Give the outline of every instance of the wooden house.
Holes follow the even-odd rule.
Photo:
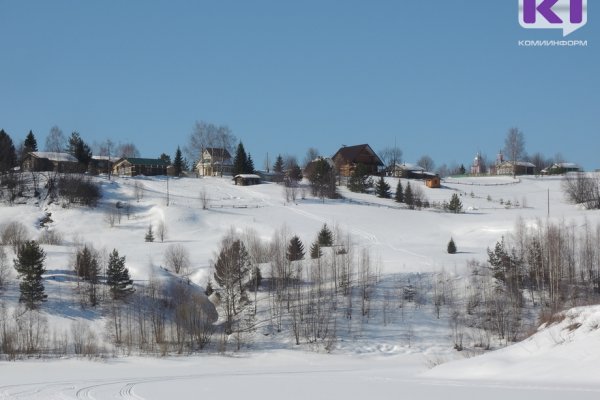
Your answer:
[[[582,172],[582,168],[576,164],[572,163],[556,163],[551,166],[542,170],[541,173],[543,175],[557,175],[564,174],[572,172]]]
[[[409,179],[424,179],[426,172],[424,168],[416,164],[406,163],[396,164],[392,167],[391,172],[391,176]]]
[[[231,175],[233,171],[233,167],[232,158],[228,150],[223,148],[215,148],[209,147],[202,152],[201,157],[195,168],[199,176],[214,176]]]
[[[134,176],[141,175],[148,176],[167,175],[168,162],[161,159],[137,158],[121,158],[113,165],[113,174],[120,176]]]
[[[425,178],[425,183],[428,188],[441,188],[441,180],[439,176],[437,175],[433,175],[435,176],[429,176]]]
[[[109,171],[112,172],[113,166],[116,161],[119,159],[115,157],[105,156],[99,156],[93,155],[88,167],[88,171],[93,174],[108,174]]]
[[[260,176],[259,176],[255,174],[237,174],[233,179],[236,185],[245,186],[254,185],[259,184],[261,180]]]
[[[531,163],[527,162],[518,161],[513,163],[512,161],[504,161],[496,166],[496,175],[535,175],[535,165]]]
[[[342,177],[350,177],[358,165],[361,164],[365,166],[368,173],[374,175],[378,174],[380,169],[384,164],[379,157],[368,144],[361,144],[363,145],[348,146],[344,146],[337,151],[332,158],[337,170]]]
[[[54,171],[63,173],[83,172],[84,167],[80,165],[75,157],[68,153],[48,152],[29,152],[24,158],[22,164],[22,169],[25,171],[39,172],[44,171]]]

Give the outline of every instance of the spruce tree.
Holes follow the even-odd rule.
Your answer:
[[[331,247],[333,244],[333,234],[329,228],[328,229],[327,224],[324,224],[321,230],[319,231],[317,241],[320,247]]]
[[[24,154],[26,154],[30,152],[34,152],[38,151],[37,141],[32,131],[30,130],[24,142]]]
[[[450,254],[456,254],[457,250],[456,244],[455,243],[453,239],[454,238],[451,238],[447,246],[447,252]]]
[[[289,172],[289,177],[291,181],[297,182],[301,181],[303,178],[302,171],[298,165],[296,164],[297,165],[293,165]]]
[[[292,237],[288,246],[287,253],[287,259],[290,261],[296,261],[304,259],[305,252],[303,244],[298,236]]]
[[[47,297],[41,276],[45,273],[44,263],[46,256],[43,250],[36,241],[31,240],[26,242],[19,247],[17,253],[17,258],[13,260],[14,266],[21,280],[20,287],[20,297],[19,301],[24,303],[28,309],[35,309],[41,302],[45,301]]]
[[[90,147],[83,141],[78,132],[74,131],[68,141],[67,148],[67,152],[72,155],[77,159],[80,164],[87,166],[92,158],[92,153]]]
[[[78,276],[84,280],[89,281],[93,283],[97,283],[100,272],[100,269],[98,261],[94,251],[86,246],[82,247],[84,248],[77,252],[76,257],[75,271]]]
[[[448,205],[448,210],[453,213],[460,213],[462,210],[462,203],[459,198],[459,196],[455,193],[454,193],[451,198],[450,202]]]
[[[410,182],[408,182],[407,186],[404,192],[404,203],[408,205],[410,209],[414,209],[415,205],[414,198],[411,187]]]
[[[183,165],[183,158],[182,153],[179,146],[178,146],[174,157],[173,166],[175,171],[175,176],[180,176],[184,168]]]
[[[313,259],[317,259],[321,257],[322,256],[321,247],[318,242],[319,241],[315,241],[311,246],[310,251],[310,257]]]
[[[375,189],[375,190],[377,197],[384,198],[390,198],[391,196],[390,189],[390,185],[387,183],[382,175],[376,184]]]
[[[117,250],[113,249],[112,253],[109,256],[107,271],[107,284],[114,300],[122,298],[133,291],[133,286],[132,288],[133,281],[130,279],[129,272],[125,265],[125,257],[120,257]]]
[[[0,173],[6,172],[10,170],[17,165],[17,157],[14,145],[12,140],[10,136],[2,129],[0,132]]]
[[[242,141],[238,145],[234,158],[233,163],[233,176],[246,173],[246,169],[248,164],[247,154],[246,153]]]
[[[403,188],[401,182],[401,180],[398,180],[398,182],[395,195],[395,201],[399,203],[403,203],[404,201],[404,195]]]
[[[152,225],[149,225],[148,231],[147,232],[145,236],[145,241],[148,242],[153,242],[154,240],[154,236],[153,232]]]
[[[372,186],[372,182],[369,177],[368,168],[363,164],[359,163],[354,170],[348,181],[347,187],[351,191],[359,193],[364,193]]]
[[[283,173],[283,159],[281,155],[278,155],[276,159],[275,163],[273,166],[273,171],[279,173]]]
[[[255,172],[254,163],[252,158],[250,154],[248,154],[248,155],[245,168],[244,173],[248,174],[252,174]]]

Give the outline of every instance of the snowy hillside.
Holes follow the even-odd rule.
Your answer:
[[[163,398],[167,393],[190,397],[198,388],[198,381],[203,379],[205,394],[213,394],[227,376],[235,375],[248,384],[245,390],[261,390],[261,383],[274,377],[293,399],[306,392],[289,390],[312,382],[330,391],[332,381],[344,387],[345,398],[360,398],[365,382],[370,389],[364,395],[394,396],[402,385],[413,395],[434,396],[450,391],[463,397],[480,396],[489,387],[500,386],[502,395],[508,392],[548,399],[547,385],[559,378],[558,389],[572,392],[580,382],[585,383],[586,395],[600,392],[595,376],[600,357],[590,349],[597,349],[599,312],[596,308],[571,310],[560,324],[547,327],[522,343],[478,357],[442,365],[426,373],[431,366],[504,346],[509,340],[491,335],[482,346],[480,329],[471,325],[457,332],[457,310],[464,308],[473,285],[473,264],[486,262],[488,249],[513,232],[518,219],[527,227],[536,227],[546,221],[565,222],[579,233],[585,225],[595,227],[600,221],[599,211],[586,211],[566,202],[559,177],[523,177],[517,180],[508,177],[447,179],[440,189],[430,189],[414,180],[430,203],[442,204],[458,193],[465,211],[456,215],[432,208],[411,211],[405,205],[369,194],[357,194],[340,187],[341,200],[322,200],[312,197],[308,189],[299,189],[296,201],[288,202],[283,187],[274,183],[240,188],[225,178],[156,178],[96,178],[104,195],[95,209],[30,199],[17,204],[0,206],[0,228],[14,221],[24,224],[29,239],[39,239],[47,228],[62,237],[61,245],[43,245],[46,255],[44,282],[49,300],[39,309],[54,343],[73,340],[79,333],[95,343],[103,355],[131,356],[96,364],[78,360],[49,361],[52,372],[45,374],[47,362],[0,363],[0,398],[74,398]],[[116,248],[124,257],[138,294],[160,281],[171,293],[184,286],[201,298],[202,307],[208,314],[218,310],[204,296],[222,240],[230,232],[268,247],[282,237],[299,236],[307,250],[325,223],[337,234],[335,246],[323,256],[335,258],[334,250],[343,246],[360,276],[363,253],[371,255],[367,289],[358,282],[347,297],[352,304],[335,304],[331,326],[336,335],[327,343],[297,339],[291,328],[279,330],[281,323],[293,325],[293,309],[284,317],[274,312],[272,291],[266,285],[257,292],[256,326],[243,340],[242,353],[235,351],[240,339],[215,334],[207,356],[196,349],[188,352],[200,358],[160,360],[137,358],[135,346],[117,350],[110,344],[115,321],[108,300],[97,307],[81,306],[72,264],[76,250],[86,243],[104,255]],[[14,270],[9,267],[10,277],[1,295],[3,305],[0,320],[9,321],[18,308],[19,289]],[[190,266],[179,274],[168,268],[164,254],[171,245],[182,245],[189,254]],[[519,336],[537,327],[536,308],[526,306]],[[177,351],[156,347],[143,354],[176,356]],[[308,258],[301,265],[307,277],[316,265]],[[448,254],[446,246],[452,236],[458,247],[457,254]],[[259,264],[264,278],[271,279],[269,262]],[[154,228],[155,242],[144,241],[150,225]],[[4,246],[10,266],[15,255],[10,246]],[[219,351],[236,356],[230,359],[215,356]],[[458,336],[466,351],[457,353]],[[157,235],[157,228],[164,227],[163,241]],[[386,178],[393,189],[399,180]],[[535,394],[526,386],[535,381]],[[328,351],[335,355],[312,354]]]

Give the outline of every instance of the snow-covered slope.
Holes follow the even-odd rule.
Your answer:
[[[600,383],[600,306],[573,308],[554,317],[555,322],[542,325],[538,331],[528,339],[505,348],[473,358],[449,363],[439,366],[423,375],[428,378],[485,381],[530,382],[551,384],[578,383],[583,390],[586,386],[597,387]]]
[[[485,260],[486,249],[512,230],[518,217],[533,225],[539,219],[572,220],[577,227],[585,221],[595,224],[600,221],[600,213],[580,209],[567,203],[560,188],[560,178],[448,178],[441,189],[427,189],[421,182],[413,181],[431,202],[448,201],[453,193],[459,193],[466,213],[451,214],[433,210],[409,210],[391,200],[339,189],[345,199],[321,201],[299,192],[296,202],[286,202],[283,187],[274,183],[240,188],[225,178],[179,179],[151,178],[98,178],[104,193],[99,206],[94,209],[30,203],[19,206],[0,206],[0,226],[12,220],[24,223],[32,239],[40,236],[39,220],[49,212],[53,221],[48,226],[64,237],[62,246],[43,246],[47,254],[45,283],[49,299],[42,308],[51,326],[63,327],[85,319],[100,337],[106,329],[101,310],[80,309],[74,302],[68,288],[75,244],[90,243],[98,250],[120,250],[137,285],[144,285],[150,278],[177,279],[172,273],[164,270],[164,253],[169,245],[180,244],[189,251],[192,264],[188,277],[202,291],[210,273],[210,266],[223,236],[231,229],[268,241],[279,228],[299,236],[308,248],[323,223],[349,234],[355,246],[368,248],[382,270],[381,286],[392,291],[398,277],[445,270],[458,280],[465,272],[468,259]],[[21,392],[24,398],[108,398],[117,395],[123,398],[164,398],[167,392],[178,398],[194,397],[200,385],[210,394],[223,384],[224,377],[236,376],[246,389],[231,396],[262,389],[258,383],[281,381],[281,388],[301,387],[318,381],[325,391],[333,390],[332,382],[344,388],[345,398],[360,398],[364,386],[372,388],[365,395],[395,396],[402,391],[423,397],[452,393],[466,398],[488,396],[487,388],[500,386],[499,393],[531,398],[549,398],[555,381],[562,392],[574,392],[581,382],[588,391],[579,396],[598,395],[600,383],[594,378],[600,364],[598,348],[598,308],[576,309],[561,323],[539,332],[529,340],[498,352],[441,366],[418,377],[435,360],[461,357],[453,349],[447,320],[434,318],[430,307],[399,310],[389,325],[364,324],[359,333],[338,342],[333,357],[281,350],[293,347],[290,336],[259,336],[253,351],[240,359],[223,359],[212,356],[188,360],[174,359],[158,361],[134,358],[98,364],[79,361],[0,363],[0,397],[10,398]],[[156,227],[163,222],[168,230],[164,242],[146,243],[143,238],[150,224]],[[121,220],[111,227],[105,215],[115,210],[117,202],[131,204],[129,216],[123,210]],[[17,305],[18,285],[14,281],[2,295],[8,305]],[[458,255],[448,255],[445,247],[451,236],[458,245]],[[296,399],[311,393],[300,390],[286,392]],[[143,198],[137,199],[136,190],[142,185]],[[208,209],[203,209],[203,193],[208,199]],[[48,365],[56,366],[49,375],[44,373]],[[387,178],[393,189],[398,179]],[[536,382],[532,393],[529,383]],[[260,398],[269,398],[262,390]]]

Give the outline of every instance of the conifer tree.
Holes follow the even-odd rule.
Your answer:
[[[107,284],[114,299],[119,299],[134,291],[132,286],[133,282],[130,278],[129,272],[125,265],[125,256],[121,257],[115,248],[109,256],[107,271]]]
[[[248,162],[246,153],[242,141],[238,145],[234,158],[233,163],[233,176],[246,173]]]
[[[2,129],[0,132],[0,173],[6,172],[10,170],[17,165],[17,157],[14,145],[12,140],[10,136]]]
[[[47,297],[41,276],[45,273],[44,263],[46,256],[43,250],[36,241],[31,240],[26,242],[19,247],[17,253],[17,257],[14,261],[14,266],[21,280],[20,287],[20,297],[19,301],[24,303],[28,309],[35,309],[41,302],[45,301]]]
[[[250,154],[248,154],[246,165],[244,172],[244,173],[248,174],[252,174],[255,172],[254,163],[252,158]]]
[[[382,175],[378,181],[377,182],[375,188],[375,190],[377,197],[384,198],[390,198],[391,196],[390,189],[390,185],[387,183]]]
[[[145,236],[145,241],[148,242],[153,242],[154,240],[154,236],[153,232],[152,225],[149,225],[148,231],[147,232]]]
[[[318,242],[319,241],[315,241],[311,246],[310,251],[310,257],[313,259],[317,259],[321,257],[322,255],[321,247]]]
[[[83,249],[79,250],[76,255],[76,259],[75,270],[78,276],[84,281],[83,285],[88,287],[84,289],[90,305],[95,307],[98,303],[98,299],[97,286],[99,282],[100,269],[97,257],[95,251],[84,245]]]
[[[304,259],[305,252],[303,244],[298,236],[292,237],[288,246],[287,253],[287,259],[290,261],[296,261]]]
[[[279,173],[283,173],[283,159],[281,155],[278,155],[276,159],[275,163],[273,166],[273,171]]]
[[[84,246],[82,249],[77,252],[76,256],[75,267],[75,271],[78,276],[84,280],[92,282],[97,282],[100,273],[100,269],[98,261],[92,249],[88,248],[88,246]]]
[[[87,166],[91,160],[92,154],[90,147],[83,141],[78,132],[74,131],[76,132],[72,132],[71,136],[68,141],[67,148],[67,152],[72,155],[78,160],[80,164]]]
[[[335,174],[334,170],[327,160],[320,158],[314,162],[314,166],[308,178],[311,184],[312,194],[324,200],[326,198],[336,198]]]
[[[410,209],[414,209],[415,207],[414,197],[412,191],[411,186],[409,181],[404,192],[404,203],[408,205]]]
[[[320,247],[331,247],[333,244],[333,234],[329,228],[328,229],[327,224],[324,224],[321,230],[319,231],[317,241]]]
[[[24,154],[26,154],[30,152],[34,152],[38,151],[37,141],[32,131],[30,130],[24,142]]]
[[[404,195],[403,188],[401,182],[401,180],[398,180],[398,182],[395,195],[395,201],[399,203],[403,203],[404,201]]]
[[[294,182],[298,182],[302,180],[303,178],[302,171],[299,166],[297,164],[293,165],[289,172],[289,178]]]
[[[363,164],[359,163],[354,170],[348,181],[347,187],[351,191],[359,193],[364,193],[368,188],[372,187],[372,182],[369,176],[367,167]]]
[[[451,238],[447,246],[447,252],[450,254],[454,254],[457,252],[457,248],[455,243],[453,239],[454,238]]]
[[[179,146],[178,145],[175,155],[174,159],[173,164],[175,175],[176,176],[180,176],[184,168],[183,162],[183,158],[182,153]]]
[[[450,202],[448,205],[448,210],[452,212],[453,213],[460,213],[462,210],[462,203],[459,198],[459,196],[455,193],[454,193],[451,198]]]

